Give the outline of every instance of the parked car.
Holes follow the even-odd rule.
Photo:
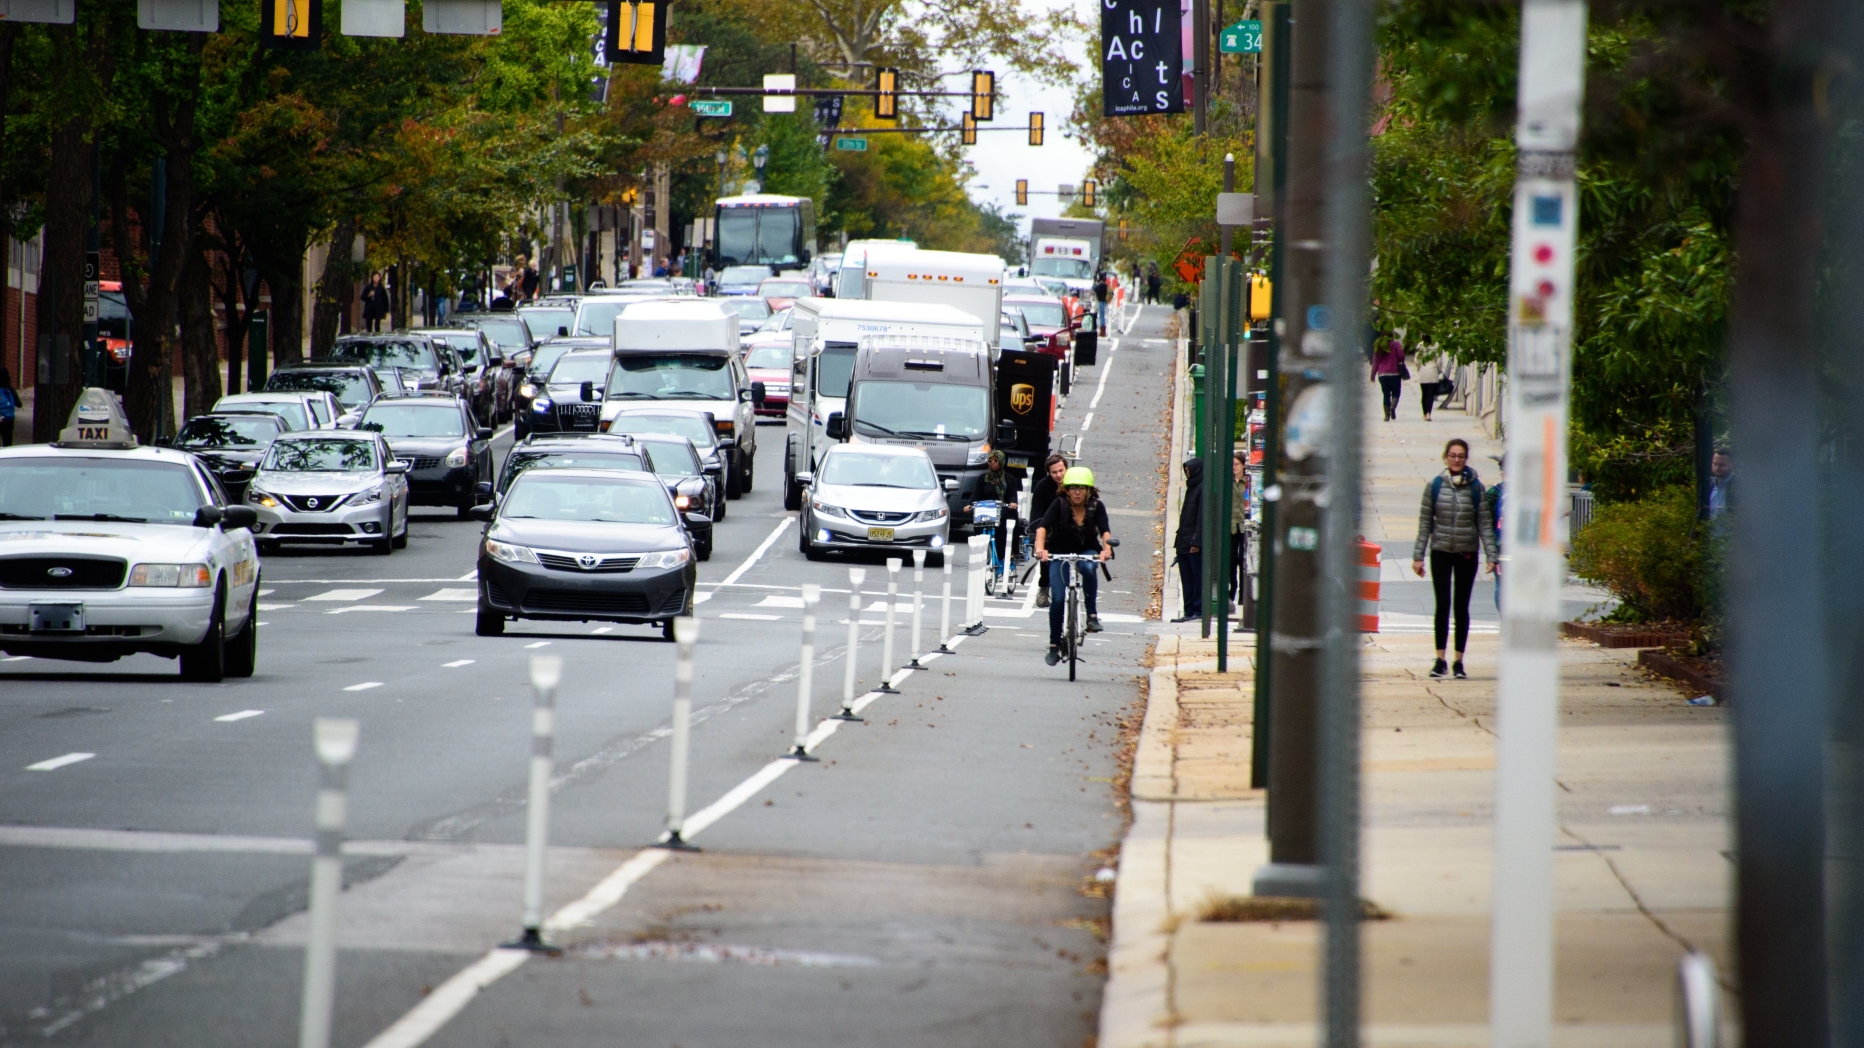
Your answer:
[[[279,368],[268,377],[265,392],[319,394],[327,396],[330,400],[312,405],[322,415],[320,404],[328,403],[336,412],[330,419],[319,419],[317,428],[333,428],[352,423],[355,415],[385,389],[378,374],[364,366],[326,360],[299,363]]]
[[[283,542],[340,545],[353,542],[384,556],[407,544],[409,495],[405,464],[395,459],[383,437],[372,432],[312,432],[283,433],[273,442],[246,492],[246,501],[259,515],[254,530],[262,552],[274,550]]]
[[[800,516],[799,549],[808,559],[819,560],[827,550],[864,551],[922,548],[941,552],[948,541],[950,517],[945,490],[925,449],[905,446],[840,444],[828,449],[816,473],[798,475],[805,487],[805,500]]]
[[[291,431],[290,423],[281,415],[269,412],[229,412],[195,416],[183,424],[172,442],[174,447],[193,454],[211,470],[232,502],[242,502],[245,490],[270,444],[279,434]]]
[[[380,434],[388,443],[392,454],[407,465],[411,505],[454,506],[463,519],[480,500],[478,485],[493,479],[492,429],[478,424],[465,400],[439,392],[426,392],[381,399],[368,407],[358,423],[357,431]]]
[[[692,614],[697,569],[691,539],[671,498],[657,477],[587,469],[534,469],[522,474],[496,505],[476,508],[472,515],[486,522],[478,559],[479,598],[475,632],[481,636],[501,636],[509,619],[660,623],[665,637],[672,639],[674,618]]]

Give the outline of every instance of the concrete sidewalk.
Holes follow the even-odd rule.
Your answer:
[[[1214,643],[1167,625],[1157,641],[1131,787],[1133,820],[1118,866],[1109,968],[1097,1048],[1315,1044],[1321,931],[1315,921],[1222,921],[1228,901],[1248,894],[1252,873],[1267,858],[1263,794],[1249,789],[1253,643],[1232,645],[1233,673],[1215,674]],[[1689,946],[1708,952],[1730,979],[1728,754],[1722,709],[1686,706],[1683,692],[1634,668],[1634,652],[1562,640],[1559,839],[1555,861],[1557,925],[1556,1043],[1563,1046],[1669,1045],[1675,964]],[[1364,1041],[1384,1045],[1486,1045],[1494,678],[1499,639],[1491,613],[1471,638],[1468,681],[1429,679],[1428,583],[1391,579],[1384,587],[1416,612],[1387,614],[1388,631],[1368,636],[1363,659],[1363,880],[1366,897],[1392,916],[1364,925]],[[1497,472],[1480,428],[1457,412],[1424,424],[1410,388],[1398,422],[1380,422],[1377,398],[1367,390],[1367,537],[1407,563],[1418,496],[1449,436],[1465,436],[1487,481]],[[1424,587],[1422,607],[1400,586]],[[1596,595],[1576,589],[1568,598],[1582,605]]]

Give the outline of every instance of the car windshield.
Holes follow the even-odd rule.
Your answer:
[[[584,382],[602,383],[607,379],[613,355],[606,352],[594,353],[578,353],[562,356],[551,370],[548,381],[552,384],[574,384]]]
[[[536,374],[547,374],[561,357],[575,347],[566,343],[547,343],[537,348],[527,369]]]
[[[517,316],[486,316],[474,318],[473,326],[484,332],[488,338],[509,353],[527,348],[531,340],[530,330],[523,319]]]
[[[445,402],[428,404],[381,402],[368,408],[357,429],[381,433],[387,437],[430,438],[456,438],[466,435],[460,410],[454,404]]]
[[[346,408],[355,407],[368,402],[372,392],[366,380],[354,371],[333,369],[329,370],[297,370],[274,372],[267,381],[265,389],[273,391],[329,392]]]
[[[1023,314],[1028,324],[1033,327],[1054,328],[1062,328],[1067,326],[1066,310],[1062,303],[1058,302],[1040,301],[1036,302],[1019,302],[1014,305]]]
[[[540,470],[528,474],[512,487],[498,511],[499,518],[667,525],[675,524],[675,512],[663,484],[618,479],[612,480],[556,475],[556,470]]]
[[[848,394],[857,348],[854,344],[830,344],[820,351],[816,365],[816,393],[823,397],[845,398]]]
[[[980,386],[866,380],[855,387],[850,415],[856,432],[874,436],[903,436],[930,439],[976,441],[986,438],[989,413],[988,390]]]
[[[275,441],[260,468],[273,472],[372,472],[378,469],[373,441],[337,438]]]
[[[191,469],[182,463],[92,458],[0,458],[0,519],[98,519],[161,523],[192,523],[197,510],[208,503]]]
[[[761,298],[734,298],[720,302],[724,307],[731,310],[737,314],[741,320],[763,320],[769,317],[771,312],[767,304]]]
[[[250,408],[278,413],[286,417],[296,429],[313,428],[304,400],[298,399],[271,399],[243,395],[223,398],[214,405],[213,411]]]
[[[177,435],[175,441],[176,446],[185,448],[202,447],[255,447],[270,442],[281,430],[281,424],[277,419],[255,416],[200,416],[189,420]]]
[[[718,283],[722,286],[734,286],[741,287],[758,285],[770,276],[771,271],[768,267],[759,265],[730,266],[719,274]]]
[[[735,394],[729,360],[722,354],[674,353],[629,353],[618,356],[609,377],[608,396],[612,398],[679,400],[703,399],[732,400]]]
[[[791,349],[787,343],[775,343],[753,347],[747,355],[746,366],[750,368],[788,370],[791,362]]]
[[[446,343],[468,364],[477,364],[480,347],[478,333],[464,332],[446,332],[431,336]]]
[[[615,318],[628,306],[640,300],[639,298],[620,296],[585,299],[578,308],[571,334],[576,335],[592,335],[608,337],[613,335]]]
[[[878,454],[836,449],[824,459],[820,479],[822,483],[833,485],[889,487],[928,490],[937,488],[938,481],[929,459],[921,455]]]
[[[571,329],[575,323],[576,310],[571,307],[522,307],[518,312],[533,332],[541,332],[547,337],[559,334],[559,329]]]
[[[332,358],[354,360],[373,365],[388,367],[405,367],[437,372],[439,365],[432,347],[424,341],[416,341],[409,339],[349,339],[338,341],[331,351]]]
[[[646,471],[646,466],[641,456],[632,453],[553,450],[526,450],[518,449],[509,455],[499,490],[505,490],[520,476],[529,470],[543,468],[588,468],[635,472]]]
[[[705,419],[697,415],[623,414],[617,416],[611,423],[609,432],[621,434],[656,433],[667,433],[685,437],[699,447],[710,448],[716,441],[715,435]]]
[[[758,290],[759,297],[796,298],[813,296],[813,285],[805,281],[774,281],[768,280],[761,283]]]
[[[701,465],[693,447],[688,441],[650,440],[643,440],[654,473],[665,475],[692,476],[701,473]]]
[[[1036,259],[1031,266],[1031,275],[1084,279],[1092,279],[1094,275],[1093,264],[1090,260],[1083,258],[1070,258],[1047,257]]]

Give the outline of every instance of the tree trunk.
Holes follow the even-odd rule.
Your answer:
[[[0,157],[5,157],[5,134],[7,119],[12,55],[19,23],[8,22],[0,25]],[[4,332],[8,331],[6,293],[8,289],[6,267],[11,262],[9,257],[0,261],[0,349],[4,349],[5,341]],[[0,219],[0,248],[10,256],[11,237],[13,232],[11,220]],[[10,212],[3,176],[4,172],[0,169],[0,213]],[[32,376],[14,375],[12,385],[17,389],[31,384]],[[20,310],[24,310],[24,266],[22,261],[22,282],[20,290]],[[0,371],[5,368],[4,359],[0,359]]]
[[[40,278],[39,334],[51,338],[50,351],[63,357],[64,365],[50,364],[65,371],[66,382],[36,386],[33,441],[46,442],[56,439],[81,391],[82,373],[77,359],[82,339],[84,241],[91,199],[89,116],[79,116],[53,131],[47,174],[46,222],[44,229],[44,260]]]
[[[356,292],[357,267],[349,255],[358,229],[355,217],[343,217],[336,225],[317,288],[311,323],[311,351],[314,358],[328,356],[337,336],[345,326],[343,322],[352,307]]]
[[[261,257],[260,267],[271,296],[271,316],[270,335],[274,356],[274,368],[295,364],[303,361],[303,279],[305,243],[301,241],[292,246]]]
[[[223,393],[218,355],[218,343],[211,297],[209,264],[198,241],[188,258],[178,291],[182,316],[182,339],[184,374],[184,418],[207,412]]]

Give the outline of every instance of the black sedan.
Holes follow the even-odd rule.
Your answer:
[[[365,410],[356,429],[383,434],[396,458],[409,464],[410,505],[454,506],[462,518],[480,500],[478,485],[493,478],[492,428],[478,426],[466,401],[443,393],[419,393],[379,399]]]
[[[172,446],[193,453],[210,468],[233,504],[243,503],[245,491],[260,461],[276,436],[291,429],[290,424],[279,415],[261,412],[218,412],[190,418],[175,436]]]
[[[481,636],[501,636],[508,619],[661,623],[664,636],[671,640],[673,619],[692,613],[697,570],[689,535],[665,487],[656,477],[603,470],[533,469],[521,474],[497,505],[476,508],[471,515],[487,522],[478,557],[479,596],[475,631]]]
[[[411,379],[414,389],[442,391],[471,400],[472,391],[463,367],[449,348],[423,335],[407,334],[355,335],[338,337],[330,352],[329,360],[403,371],[404,384]]]
[[[552,339],[542,342],[527,357],[523,357],[517,387],[514,392],[513,413],[515,436],[520,440],[531,431],[531,419],[536,412],[535,401],[540,395],[548,399],[547,384],[549,374],[561,356],[575,349],[607,349],[612,341],[605,337],[580,339],[566,338]],[[546,432],[552,427],[544,426]]]
[[[628,436],[600,434],[538,434],[515,444],[507,455],[494,488],[480,491],[483,497],[502,497],[519,475],[536,468],[582,468],[654,473],[662,479],[693,538],[694,553],[701,562],[710,558],[712,547],[712,486],[700,472],[697,456],[684,438],[672,437],[638,441]]]

